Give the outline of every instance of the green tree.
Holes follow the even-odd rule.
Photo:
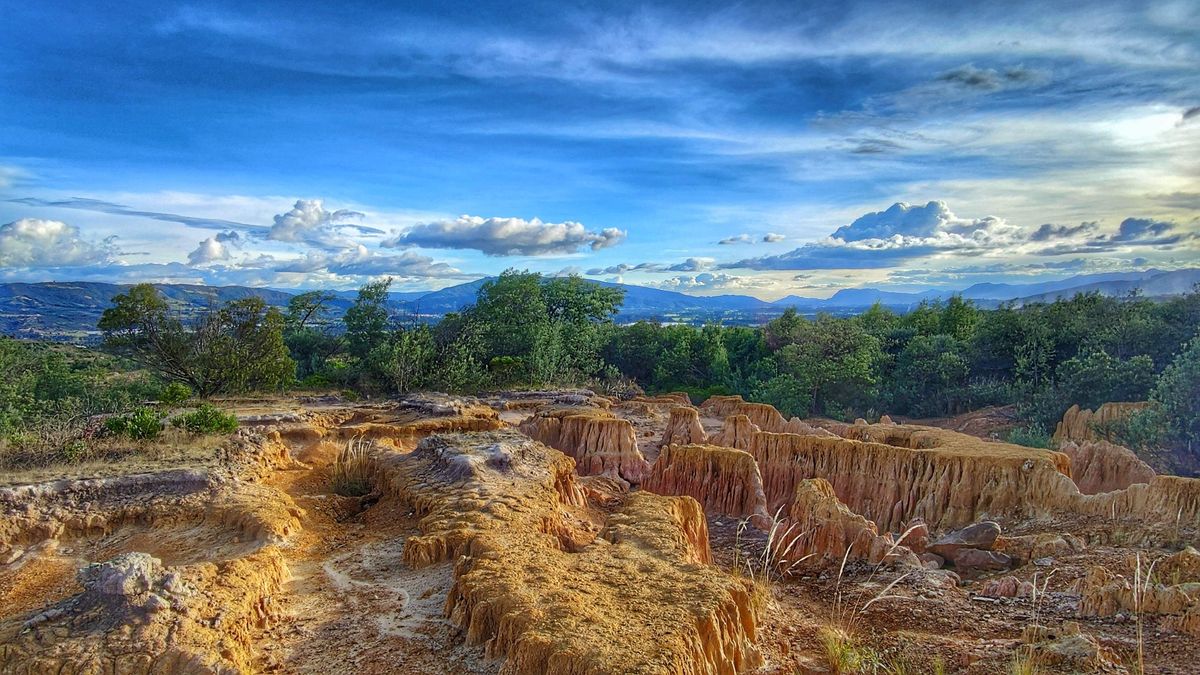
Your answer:
[[[922,417],[960,413],[966,396],[965,387],[970,368],[961,343],[951,335],[940,334],[931,336],[919,335],[913,338],[899,355],[894,373],[888,385],[891,392],[891,401],[896,411]]]
[[[384,345],[388,337],[390,317],[388,309],[388,294],[392,281],[391,277],[383,280],[367,283],[359,289],[355,302],[348,308],[343,317],[347,350],[353,356],[359,359],[366,359],[372,351]]]
[[[107,346],[128,354],[166,380],[186,384],[201,398],[234,391],[280,388],[293,380],[295,367],[283,339],[284,316],[276,309],[267,307],[260,297],[245,298],[205,310],[187,325],[169,311],[166,302],[152,285],[141,284],[113,298],[113,306],[103,313],[98,326],[105,333]]]
[[[1186,346],[1163,371],[1149,398],[1159,409],[1169,437],[1175,442],[1186,447],[1190,453],[1195,453],[1200,445],[1200,335],[1190,341]]]

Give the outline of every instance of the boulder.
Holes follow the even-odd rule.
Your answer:
[[[1012,565],[1012,560],[1007,554],[984,550],[968,548],[962,548],[957,550],[951,560],[955,568],[960,574],[969,576],[987,572],[1008,570]]]
[[[1000,526],[995,521],[983,521],[952,532],[939,538],[928,546],[928,551],[939,555],[949,560],[954,560],[958,551],[962,549],[971,549],[989,551],[993,548],[1001,532]]]

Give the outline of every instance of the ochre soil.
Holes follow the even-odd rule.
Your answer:
[[[414,568],[402,562],[406,540],[419,533],[417,515],[393,497],[375,494],[365,499],[334,495],[330,482],[331,465],[350,433],[339,433],[338,427],[374,428],[413,420],[413,415],[353,412],[352,406],[274,401],[236,401],[237,411],[260,416],[309,410],[333,414],[322,438],[283,437],[298,464],[266,470],[262,484],[285,495],[301,509],[299,528],[279,543],[207,522],[120,522],[99,533],[54,537],[20,544],[16,559],[0,566],[0,650],[16,644],[30,618],[83,590],[75,576],[77,568],[131,551],[151,553],[169,568],[237,560],[269,545],[279,545],[288,573],[281,586],[268,596],[271,617],[249,628],[247,671],[289,673],[501,673],[502,659],[486,658],[481,646],[469,646],[445,613],[455,560]],[[821,638],[821,629],[836,625],[848,631],[860,651],[879,656],[878,672],[904,664],[910,673],[946,672],[1005,673],[1022,646],[1021,632],[1031,624],[1057,626],[1074,621],[1101,645],[1104,672],[1136,672],[1139,626],[1132,616],[1079,618],[1074,583],[1096,564],[1123,573],[1132,554],[1151,561],[1177,549],[1128,546],[1105,518],[1068,515],[1015,527],[1003,534],[1068,533],[1092,543],[1082,552],[1055,556],[1049,565],[1029,564],[997,575],[1032,581],[1047,592],[1036,599],[978,597],[990,576],[950,585],[920,569],[873,566],[860,560],[768,581],[756,639],[764,661],[760,673],[831,672]],[[1200,666],[1200,639],[1162,628],[1163,617],[1148,614],[1141,621],[1146,673],[1195,673]],[[767,535],[735,518],[710,514],[706,520],[714,567],[742,576],[745,560],[762,557]],[[611,407],[613,414],[632,422],[641,452],[653,464],[671,403]],[[987,438],[1007,423],[1006,415],[990,412],[937,424]],[[525,402],[521,410],[499,410],[498,424],[514,426],[537,408]],[[424,431],[383,437],[399,452],[411,451]],[[711,436],[723,420],[703,416],[700,423]],[[1077,665],[1047,666],[1041,672],[1076,672]],[[621,672],[620,664],[599,664],[595,672]],[[214,457],[206,457],[195,466],[213,467]],[[105,475],[121,474],[120,466],[104,468]],[[890,597],[864,605],[880,594]],[[138,464],[126,472],[148,470]]]

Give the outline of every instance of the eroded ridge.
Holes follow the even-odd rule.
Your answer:
[[[253,671],[253,634],[272,619],[271,597],[279,591],[288,573],[282,547],[300,530],[303,512],[285,493],[254,481],[267,471],[294,464],[277,433],[241,432],[225,447],[222,468],[210,472],[186,470],[34,485],[0,491],[5,510],[0,522],[0,546],[6,553],[2,580],[9,591],[0,619],[0,671],[18,673],[108,672],[232,673]],[[80,568],[72,584],[70,570]]]
[[[558,451],[513,432],[431,436],[409,455],[377,453],[377,478],[388,493],[411,505],[420,517],[421,534],[407,540],[404,559],[412,566],[457,559],[446,611],[470,644],[483,645],[486,655],[503,659],[502,673],[584,672],[593,673],[733,673],[753,668],[761,661],[755,643],[757,612],[749,585],[711,567],[706,526],[700,506],[690,498],[634,493],[609,513],[589,507],[575,477],[572,460]]]
[[[753,457],[744,451],[709,445],[671,445],[663,448],[642,488],[648,491],[665,495],[688,495],[703,505],[707,513],[737,517],[756,517],[756,525],[765,525],[767,516],[765,496],[761,477]]]
[[[594,408],[559,408],[539,412],[519,424],[520,431],[533,439],[557,449],[574,458],[580,475],[606,475],[619,478],[634,484],[640,483],[649,469],[649,464],[639,449],[634,429],[628,420],[618,418],[608,411]]]

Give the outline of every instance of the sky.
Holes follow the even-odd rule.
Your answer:
[[[962,288],[977,282],[1033,282],[1095,272],[1191,267],[1200,261],[1200,2],[834,2],[654,3],[504,2],[180,3],[6,2],[0,24],[0,281],[164,281],[298,288],[349,288],[389,275],[396,290],[436,289],[515,268],[706,294],[827,297],[840,288],[867,286],[903,290]]]

